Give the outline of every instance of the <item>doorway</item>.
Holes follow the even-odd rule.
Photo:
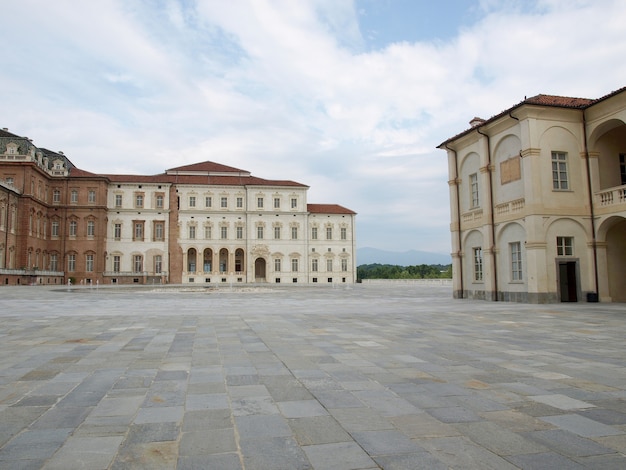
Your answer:
[[[560,299],[561,302],[578,302],[578,286],[577,265],[577,261],[558,261],[558,280]]]
[[[257,258],[255,261],[255,281],[258,282],[265,282],[266,274],[266,262],[264,258]]]

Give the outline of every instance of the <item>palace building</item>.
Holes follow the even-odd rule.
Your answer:
[[[310,204],[307,200],[308,186],[289,180],[269,180],[253,176],[247,171],[212,162],[205,162],[172,168],[159,175],[131,175],[95,174],[76,168],[63,153],[35,147],[30,139],[13,134],[6,129],[0,130],[0,284],[63,284],[68,282],[91,285],[104,284],[175,284],[268,283],[339,284],[356,282],[355,212],[336,204]]]
[[[454,297],[539,303],[587,301],[626,302],[626,87],[598,99],[589,99],[542,95],[529,98],[487,120],[474,118],[469,129],[445,141],[437,147],[448,152]]]

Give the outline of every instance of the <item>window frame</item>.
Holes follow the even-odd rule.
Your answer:
[[[567,152],[555,151],[551,151],[551,160],[553,191],[571,191],[569,181],[568,155]]]
[[[519,282],[523,281],[523,268],[522,259],[521,242],[517,241],[518,242],[510,242],[509,244],[511,275],[511,280],[514,282]]]

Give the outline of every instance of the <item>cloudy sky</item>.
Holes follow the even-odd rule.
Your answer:
[[[450,252],[448,180],[446,154],[435,146],[467,128],[473,116],[490,117],[528,97],[541,93],[596,98],[626,85],[626,1],[617,0],[2,0],[2,26],[0,30],[0,126],[33,139],[36,146],[64,152],[76,166],[91,172],[155,174],[180,165],[209,160],[251,171],[256,176],[271,179],[290,179],[309,185],[309,203],[338,203],[357,212],[357,245],[399,251],[412,249],[446,253]]]

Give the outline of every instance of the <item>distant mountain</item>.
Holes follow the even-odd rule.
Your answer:
[[[357,265],[372,264],[386,264],[404,266],[408,266],[425,264],[428,265],[439,264],[443,265],[452,264],[451,256],[445,254],[421,251],[413,250],[402,252],[397,252],[387,251],[369,247],[357,248]]]

